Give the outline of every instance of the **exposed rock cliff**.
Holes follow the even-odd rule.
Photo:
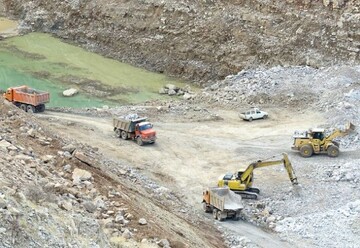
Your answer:
[[[308,65],[316,67],[341,63],[359,62],[360,40],[360,4],[356,1],[344,1],[326,0],[322,1],[306,0],[271,1],[265,0],[251,0],[242,1],[234,0],[174,1],[152,0],[120,1],[106,0],[100,1],[88,0],[66,1],[57,2],[45,0],[26,1],[20,0],[5,0],[6,12],[23,20],[23,29],[51,32],[63,38],[67,38],[98,52],[148,69],[203,82],[209,79],[220,78],[249,67],[283,65]]]

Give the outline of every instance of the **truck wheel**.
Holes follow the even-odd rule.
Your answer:
[[[121,131],[121,138],[125,140],[129,139],[128,138],[127,132],[125,131]]]
[[[45,106],[46,105],[42,104],[40,105],[39,106],[39,110],[38,111],[40,112],[44,112],[45,110]]]
[[[31,105],[27,105],[27,112],[30,113],[35,113],[35,107]]]
[[[268,117],[269,116],[265,115],[264,114],[263,119],[267,119]]]
[[[121,131],[122,130],[118,129],[113,130],[115,131],[116,137],[120,138],[121,136]]]
[[[219,221],[223,221],[225,219],[221,217],[222,213],[222,211],[218,211],[217,214],[217,218]]]
[[[306,157],[311,157],[313,153],[313,149],[312,149],[311,145],[305,145],[300,148],[300,152],[301,156]]]
[[[327,152],[327,153],[329,157],[337,157],[339,154],[339,148],[333,145],[332,145],[328,147]]]
[[[209,211],[209,207],[208,207],[206,202],[203,202],[203,211],[206,213],[210,212]]]
[[[217,215],[218,211],[219,210],[215,209],[213,211],[213,218],[216,219],[217,219]]]
[[[251,116],[249,119],[249,122],[252,122],[253,118]]]
[[[138,145],[141,146],[143,145],[143,142],[141,138],[142,137],[138,137],[136,140]]]
[[[21,104],[20,107],[23,111],[27,112],[27,108],[26,104]]]

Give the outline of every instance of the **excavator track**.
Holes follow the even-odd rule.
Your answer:
[[[250,199],[254,200],[258,198],[258,194],[254,192],[244,191],[233,191],[237,194],[242,195],[240,196],[244,199]]]

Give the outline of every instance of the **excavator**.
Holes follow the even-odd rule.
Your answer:
[[[222,187],[227,186],[233,191],[241,195],[245,199],[257,199],[260,189],[252,187],[254,175],[253,177],[254,169],[258,168],[270,166],[274,165],[283,164],[287,172],[291,182],[294,186],[298,184],[297,178],[294,170],[288,157],[287,153],[282,153],[283,158],[278,160],[266,161],[262,161],[260,160],[256,162],[251,163],[245,170],[238,170],[235,174],[231,173],[227,173],[219,177],[218,183],[218,187]]]
[[[325,129],[319,128],[314,128],[307,131],[299,132],[300,131],[295,132],[294,137],[293,135],[294,141],[292,149],[300,151],[300,155],[303,157],[310,157],[314,154],[325,153],[330,157],[337,157],[339,154],[339,148],[340,144],[334,140],[335,138],[347,135],[348,134],[355,129],[355,125],[350,122],[346,125],[344,130],[334,129],[330,134],[326,135],[325,133]]]

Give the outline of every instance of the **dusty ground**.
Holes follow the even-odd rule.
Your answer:
[[[201,191],[208,186],[215,186],[219,175],[229,171],[235,171],[258,159],[266,159],[276,155],[278,159],[283,151],[288,153],[295,169],[301,169],[301,158],[290,150],[292,132],[297,129],[305,129],[315,123],[320,124],[324,121],[318,113],[307,113],[299,114],[285,109],[268,109],[271,117],[267,120],[262,120],[250,122],[240,121],[237,111],[214,110],[224,119],[218,121],[196,122],[179,122],[167,115],[159,116],[155,119],[163,119],[154,123],[158,136],[157,144],[140,147],[134,142],[121,140],[115,137],[112,127],[111,117],[101,118],[48,111],[44,114],[38,116],[63,135],[68,137],[99,148],[99,151],[108,157],[117,160],[126,160],[145,174],[178,194],[183,195],[188,203],[201,213]],[[274,191],[287,192],[291,185],[286,173],[280,165],[257,170],[255,174],[255,185],[264,191],[263,196],[271,195]],[[227,222],[221,226],[237,231],[239,235],[246,235],[254,243],[262,247],[275,247],[280,244],[285,245],[271,235],[241,222]],[[269,244],[269,238],[274,241]],[[303,177],[299,175],[299,182]]]

